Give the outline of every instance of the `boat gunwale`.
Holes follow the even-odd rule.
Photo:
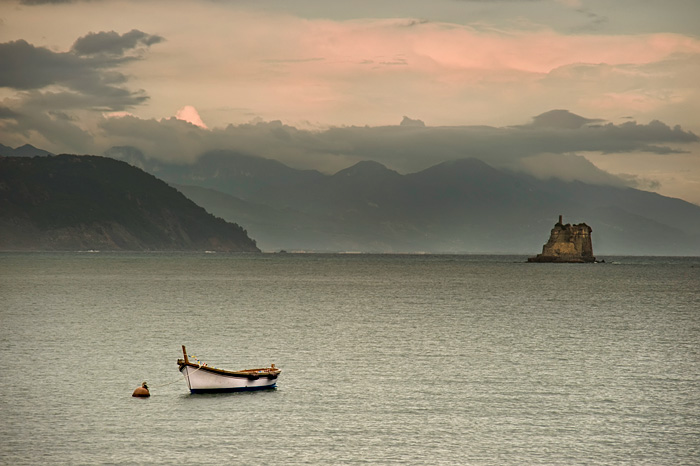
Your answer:
[[[202,370],[220,375],[232,377],[258,378],[262,377],[275,378],[281,373],[280,369],[265,368],[247,369],[233,371],[210,367],[209,366],[196,364],[182,359],[178,359],[177,362],[179,366],[179,370],[182,371],[185,366],[191,367],[197,370]]]

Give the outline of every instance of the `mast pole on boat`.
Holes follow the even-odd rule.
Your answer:
[[[187,381],[188,387],[191,391],[190,375],[189,374],[190,369],[188,365],[189,363],[185,345],[182,345],[183,356],[185,365],[184,370],[185,373],[185,377]]]

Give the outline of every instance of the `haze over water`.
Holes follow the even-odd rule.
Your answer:
[[[700,456],[700,258],[606,258],[606,264],[527,264],[522,256],[297,255],[0,253],[1,345],[5,364],[0,382],[0,463],[7,464],[226,464],[460,464],[477,465],[590,464],[696,465]],[[216,367],[235,369],[275,364],[282,369],[277,390],[225,395],[190,395],[175,365],[184,343],[196,357]],[[132,391],[145,379],[151,387],[150,399],[131,398]]]

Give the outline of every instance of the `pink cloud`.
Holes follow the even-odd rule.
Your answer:
[[[254,61],[278,72],[293,73],[295,69],[311,69],[329,74],[361,68],[363,71],[404,67],[408,69],[435,72],[447,69],[464,70],[515,70],[545,74],[555,68],[575,63],[640,64],[657,61],[676,53],[700,54],[700,40],[675,34],[623,35],[564,35],[547,29],[515,31],[482,30],[467,26],[399,19],[338,21],[285,18],[269,22],[267,28],[254,20],[255,31],[244,52],[247,57],[254,56],[263,58]],[[248,31],[240,31],[248,36]]]
[[[207,47],[205,52],[186,35],[169,37],[158,49],[166,61],[160,64],[158,86],[144,84],[155,100],[169,99],[175,90],[165,89],[162,77],[172,76],[178,84],[196,88],[197,108],[206,109],[213,125],[248,121],[255,116],[292,122],[307,120],[327,124],[385,124],[399,121],[403,113],[423,118],[429,124],[490,122],[507,114],[509,122],[516,123],[536,112],[558,107],[584,112],[577,102],[605,101],[608,94],[625,94],[632,85],[642,94],[659,79],[644,73],[642,66],[665,62],[673,57],[692,55],[700,57],[700,39],[674,34],[620,35],[568,35],[530,25],[516,29],[500,29],[404,19],[366,19],[347,21],[302,18],[237,10],[235,16],[224,14],[198,34]],[[664,71],[672,79],[688,79],[689,69],[683,65],[673,65]],[[216,110],[223,107],[245,109],[235,114]],[[615,86],[604,79],[603,72],[614,73]],[[580,65],[591,65],[589,76],[581,74]],[[628,74],[625,82],[619,75]]]
[[[242,58],[235,51],[231,59],[236,65],[231,78],[258,76],[260,84],[267,83],[280,86],[289,98],[295,98],[288,93],[296,89],[305,94],[317,95],[310,100],[326,101],[341,97],[345,91],[358,96],[364,86],[381,92],[394,86],[397,92],[410,91],[413,82],[421,92],[443,84],[462,86],[475,83],[520,81],[545,75],[559,68],[575,64],[639,65],[657,62],[678,54],[700,54],[700,40],[675,34],[657,34],[628,36],[580,35],[563,35],[550,30],[500,31],[439,23],[424,23],[402,19],[339,21],[285,18],[268,24],[268,28],[261,32],[259,22],[252,22],[258,30],[252,34],[261,40],[250,40]],[[250,55],[259,58],[249,61]]]

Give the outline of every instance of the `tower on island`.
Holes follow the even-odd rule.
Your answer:
[[[583,263],[595,262],[595,258],[593,254],[592,241],[591,236],[592,228],[586,224],[582,223],[575,225],[567,224],[563,225],[563,216],[559,214],[559,220],[551,231],[549,241],[543,246],[542,253],[534,257],[528,258],[528,262]]]

